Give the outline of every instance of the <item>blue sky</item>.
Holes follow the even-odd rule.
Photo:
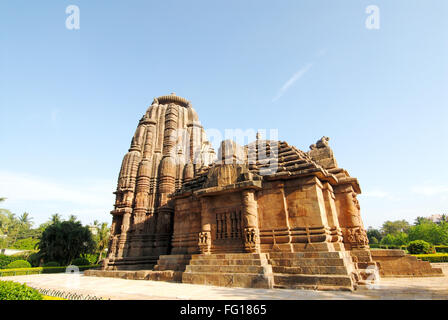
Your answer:
[[[175,92],[191,101],[205,128],[278,129],[280,138],[307,152],[308,146],[324,135],[329,137],[339,164],[359,179],[363,193],[359,198],[365,226],[380,226],[384,220],[406,219],[411,222],[417,217],[448,211],[448,175],[446,169],[448,154],[447,103],[448,99],[448,2],[443,0],[367,1],[174,1],[12,1],[0,2],[0,196],[9,197],[3,206],[17,213],[30,212],[37,224],[57,212],[65,216],[75,214],[86,224],[96,219],[109,222],[114,199],[113,194],[122,158],[128,148],[137,123],[154,97]],[[370,30],[365,27],[367,5],[376,5],[380,10],[380,30]],[[80,30],[67,30],[65,8],[76,4],[80,10]]]

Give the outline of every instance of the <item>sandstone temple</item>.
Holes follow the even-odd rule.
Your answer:
[[[86,271],[86,275],[120,277],[135,279],[160,280],[223,286],[270,288],[299,288],[352,290],[381,276],[442,276],[441,269],[431,268],[430,264],[404,254],[402,250],[370,250],[357,198],[361,191],[358,180],[337,164],[327,136],[320,139],[306,153],[283,141],[265,140],[258,134],[255,141],[243,147],[230,140],[223,141],[216,154],[190,102],[183,98],[172,94],[156,98],[139,122],[128,153],[124,157],[119,175],[112,224],[109,251],[101,270]]]

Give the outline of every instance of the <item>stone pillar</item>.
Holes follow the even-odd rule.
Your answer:
[[[213,221],[213,214],[211,210],[210,201],[207,197],[200,198],[201,206],[201,231],[198,236],[199,238],[198,243],[199,249],[201,254],[211,254],[211,228]]]
[[[368,249],[368,240],[366,232],[364,228],[360,214],[360,209],[356,194],[351,184],[345,184],[335,187],[335,191],[336,203],[338,211],[338,220],[343,233],[345,247],[347,250],[358,249]]]
[[[118,247],[117,258],[122,258],[127,256],[128,254],[128,248],[129,246],[127,241],[128,237],[128,233],[130,226],[130,224],[131,212],[127,211],[129,212],[124,213],[121,228],[121,232],[118,243]]]
[[[257,202],[255,198],[255,190],[244,190],[242,193],[242,213],[244,241],[244,247],[246,252],[256,253],[260,251],[259,228],[258,227],[258,213]]]
[[[322,193],[324,198],[325,204],[325,210],[326,212],[329,231],[330,231],[331,241],[334,245],[336,250],[339,251],[344,249],[342,231],[339,225],[339,223],[335,201],[335,197],[334,192],[332,186],[327,182],[323,183]]]

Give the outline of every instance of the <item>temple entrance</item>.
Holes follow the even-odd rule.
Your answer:
[[[234,252],[244,252],[243,229],[241,207],[235,207],[233,208],[220,208],[214,210],[214,224],[212,227],[212,238],[211,251],[214,253],[227,252],[225,253]]]

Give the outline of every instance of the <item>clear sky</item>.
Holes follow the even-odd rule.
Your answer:
[[[5,0],[0,2],[0,195],[9,198],[2,206],[18,214],[29,211],[37,224],[45,221],[52,213],[75,214],[86,224],[96,220],[109,222],[114,200],[113,194],[122,158],[127,151],[137,123],[155,97],[173,92],[190,100],[197,111],[204,127],[218,129],[279,129],[279,138],[305,151],[321,136],[328,136],[340,166],[359,179],[363,193],[359,198],[365,226],[380,226],[384,220],[405,219],[413,223],[415,217],[448,212],[448,107],[448,0],[326,1],[199,0],[129,1],[39,1]],[[74,4],[80,8],[80,30],[66,29],[66,7]],[[380,29],[366,29],[368,5],[376,5],[380,11]]]

